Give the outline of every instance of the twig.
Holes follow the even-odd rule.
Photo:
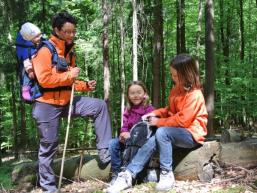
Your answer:
[[[203,183],[195,185],[194,186],[194,187],[198,187],[205,186],[209,184],[209,185],[216,184],[220,184],[233,181],[237,180],[241,178],[243,178],[246,176],[244,175],[240,175],[242,176],[238,176],[233,178],[223,179],[219,181],[212,181],[207,183]]]
[[[103,182],[105,181],[102,181],[89,175],[87,176],[94,180],[108,186],[110,184]]]
[[[62,175],[62,179],[66,180],[67,181],[74,183],[75,181],[72,180],[64,177]],[[59,178],[61,177],[57,175],[56,175],[55,176]]]
[[[80,181],[80,177],[81,173],[82,165],[83,160],[84,150],[82,151],[80,151],[80,162],[78,170],[78,176],[77,180]]]
[[[251,172],[249,170],[241,166],[236,165],[232,164],[226,164],[229,166],[235,168],[240,169],[248,173],[249,175]]]
[[[7,192],[1,183],[1,189],[4,193],[8,193]]]

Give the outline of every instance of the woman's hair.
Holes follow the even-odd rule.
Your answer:
[[[133,85],[137,85],[142,87],[145,93],[145,97],[142,105],[145,105],[143,106],[150,104],[150,102],[147,89],[145,85],[142,81],[131,81],[128,85],[127,87],[126,96],[128,104],[127,103],[127,108],[130,109],[133,105],[129,99],[128,92],[129,94],[129,88]]]
[[[170,67],[174,68],[177,72],[178,78],[180,82],[185,89],[185,90],[189,90],[192,88],[201,88],[201,85],[199,77],[199,73],[196,60],[192,57],[190,55],[184,54],[180,54],[173,58],[170,64]]]
[[[76,21],[75,17],[74,17],[67,12],[65,11],[61,12],[60,12],[55,15],[52,20],[52,26],[53,30],[55,27],[59,30],[61,30],[63,26],[66,22],[72,23],[72,24],[76,25],[77,22]]]

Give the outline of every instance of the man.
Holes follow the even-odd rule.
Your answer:
[[[74,38],[76,34],[76,19],[67,12],[60,12],[53,17],[52,24],[53,31],[49,40],[54,46],[58,54],[58,63],[55,65],[52,64],[52,55],[50,51],[47,47],[42,47],[38,52],[37,56],[33,60],[33,65],[36,76],[39,83],[43,88],[43,96],[37,99],[33,108],[33,116],[36,120],[40,138],[39,151],[38,155],[39,163],[39,170],[40,184],[44,192],[50,193],[56,191],[55,175],[51,166],[58,146],[58,134],[59,122],[61,117],[68,117],[69,105],[72,84],[74,83],[76,91],[91,91],[95,89],[96,81],[94,80],[86,82],[76,80],[81,70],[75,65],[75,57],[73,53],[74,43]],[[72,117],[87,117],[89,116],[93,118],[94,122],[95,131],[97,139],[97,147],[100,159],[103,163],[107,163],[110,161],[110,157],[108,149],[108,144],[111,137],[111,127],[110,120],[106,103],[102,100],[88,97],[78,96],[74,96],[71,114]]]

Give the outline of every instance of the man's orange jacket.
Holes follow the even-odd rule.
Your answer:
[[[66,56],[66,61],[71,64],[68,70],[64,72],[58,72],[55,67],[52,63],[52,55],[50,51],[47,47],[42,47],[38,52],[36,56],[32,59],[33,67],[38,81],[40,86],[44,88],[53,88],[65,86],[72,86],[73,82],[75,83],[75,91],[88,91],[90,90],[87,85],[86,82],[82,81],[75,80],[71,77],[71,73],[70,69],[75,67],[75,59],[74,54],[71,58],[69,53],[73,51],[73,46],[69,52]],[[59,105],[63,106],[69,103],[71,94],[71,90],[60,90],[56,91],[50,91],[44,92],[42,97],[35,100],[46,103],[50,104]],[[64,57],[65,49],[65,42],[52,35],[49,40],[55,47],[59,57]]]

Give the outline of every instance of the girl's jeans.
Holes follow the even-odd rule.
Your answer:
[[[119,142],[119,138],[115,138],[111,140],[109,145],[109,149],[111,156],[111,164],[112,174],[117,175],[120,171],[122,163],[122,154],[125,148],[125,144]]]
[[[149,138],[147,142],[139,149],[135,156],[129,164],[126,169],[130,171],[132,174],[133,178],[135,178],[139,172],[141,172],[144,168],[145,166],[148,162],[155,151],[156,149],[155,135],[153,135],[153,136]]]
[[[157,145],[160,155],[160,169],[163,170],[168,171],[172,171],[172,167],[173,159],[172,160],[173,153],[173,149],[174,147],[187,148],[193,148],[199,145],[197,142],[195,142],[191,134],[188,130],[184,128],[172,127],[162,127],[158,128],[155,135],[156,137],[156,141]]]

